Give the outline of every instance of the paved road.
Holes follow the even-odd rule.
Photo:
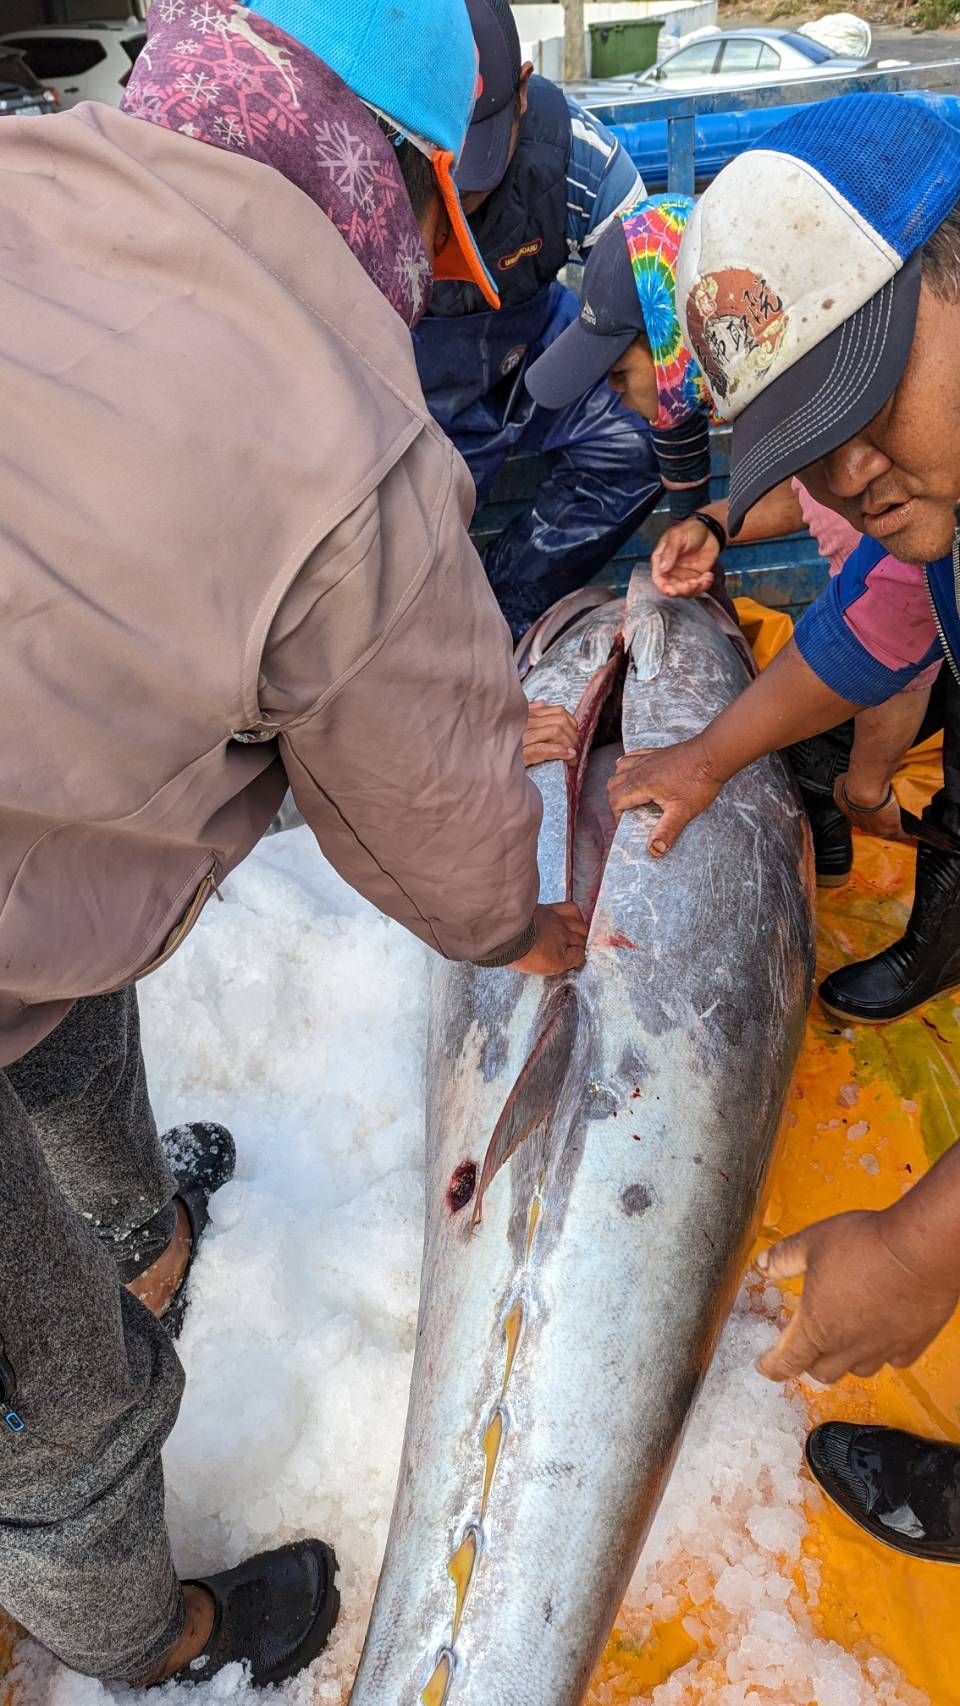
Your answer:
[[[873,55],[882,58],[902,58],[914,63],[926,63],[947,59],[960,59],[960,29],[940,31],[915,32],[908,29],[889,29],[880,27],[873,30]],[[956,92],[960,92],[960,73],[956,82],[949,86]]]

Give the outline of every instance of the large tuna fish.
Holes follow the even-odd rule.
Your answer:
[[[614,833],[604,786],[619,751],[670,743],[697,732],[741,690],[748,676],[742,657],[705,605],[657,598],[638,575],[627,598],[592,609],[554,643],[524,682],[528,695],[575,709],[583,743],[577,775],[556,763],[532,771],[545,799],[540,851],[543,899],[578,898],[592,921],[585,967],[570,979],[543,980],[453,964],[439,968],[432,996],[428,1057],[427,1212],[418,1339],[399,1484],[380,1585],[352,1698],[353,1706],[569,1706],[581,1701],[643,1544],[737,1282],[801,1037],[812,972],[811,886],[806,833],[793,789],[778,758],[758,763],[730,783],[662,863],[646,854],[650,812],[629,812]]]

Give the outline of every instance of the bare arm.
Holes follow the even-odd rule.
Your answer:
[[[864,709],[856,719],[854,742],[847,774],[838,778],[834,791],[836,803],[853,825],[864,833],[889,840],[911,841],[902,824],[900,806],[893,787],[893,777],[903,758],[915,741],[929,700],[929,690],[901,692],[881,705]]]
[[[866,708],[858,715],[847,781],[848,794],[854,799],[867,805],[877,804],[886,794],[893,777],[903,758],[914,743],[929,701],[929,691],[900,693],[882,705]]]
[[[805,525],[798,497],[792,486],[792,481],[788,479],[772,489],[748,512],[737,538],[739,543],[747,543],[784,536],[803,529]]]

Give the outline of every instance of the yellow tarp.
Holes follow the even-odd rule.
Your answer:
[[[789,1233],[818,1218],[852,1207],[883,1207],[907,1187],[954,1141],[960,1074],[955,1057],[960,1005],[948,996],[892,1027],[857,1027],[849,1037],[814,1004],[763,1222],[762,1243]],[[861,1539],[854,1526],[817,1500],[805,1547],[820,1563],[823,1579],[813,1617],[820,1632],[853,1651],[866,1642],[888,1657],[938,1706],[960,1706],[960,1569],[917,1564]],[[819,975],[875,951],[900,934],[909,912],[913,851],[857,837],[854,875],[848,888],[819,893]],[[828,1416],[877,1420],[960,1441],[960,1318],[912,1370],[888,1372],[869,1382],[850,1380],[809,1400],[811,1423]],[[655,1685],[694,1657],[697,1661],[687,1698],[693,1703],[710,1702],[722,1680],[708,1648],[700,1651],[676,1618],[636,1648],[627,1629],[614,1632],[590,1699],[642,1703]],[[790,618],[741,599],[740,615],[761,664],[767,663],[791,635]],[[912,756],[897,786],[905,803],[919,811],[939,782],[939,746],[933,741]],[[857,1121],[869,1125],[863,1141],[849,1142],[847,1128]],[[0,1673],[9,1654],[0,1627]],[[847,1106],[851,1084],[857,1091],[856,1106]],[[0,1706],[11,1704],[1,1689]]]
[[[892,1026],[843,1028],[814,1003],[757,1247],[821,1218],[854,1207],[881,1208],[897,1198],[954,1140],[960,1103],[960,1003],[949,995]],[[924,1690],[935,1706],[960,1706],[960,1568],[917,1564],[860,1536],[855,1526],[816,1498],[805,1548],[821,1564],[822,1582],[813,1617],[819,1632],[853,1651],[866,1642],[895,1662],[909,1682]],[[851,1379],[807,1399],[811,1423],[828,1418],[872,1420],[960,1442],[960,1315],[912,1370],[886,1372],[868,1382]],[[914,850],[856,836],[854,873],[849,887],[818,891],[818,980],[840,964],[874,953],[901,934],[910,909]],[[614,1635],[595,1682],[592,1704],[613,1684],[618,1702],[645,1702],[654,1686],[693,1657],[699,1659],[687,1698],[708,1703],[723,1678],[675,1621],[641,1652],[632,1651],[627,1630]],[[737,612],[763,668],[793,633],[789,616],[740,599]],[[940,743],[938,738],[913,752],[896,783],[903,803],[919,812],[941,780]],[[861,1140],[849,1141],[847,1131],[860,1121],[870,1127]],[[857,1090],[856,1104],[847,1106],[850,1085]]]

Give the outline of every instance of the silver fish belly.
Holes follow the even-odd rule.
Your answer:
[[[742,689],[748,674],[730,641],[702,605],[657,598],[638,573],[626,599],[590,611],[556,641],[523,683],[527,694],[574,710],[582,733],[579,769],[550,764],[531,771],[545,799],[540,848],[542,899],[557,900],[577,890],[593,901],[587,962],[576,976],[548,981],[445,964],[433,980],[428,1050],[427,1215],[418,1336],[403,1457],[383,1572],[352,1697],[353,1706],[579,1706],[628,1584],[738,1280],[802,1034],[812,975],[812,872],[803,814],[780,759],[763,760],[739,775],[660,863],[647,855],[648,811],[605,822],[602,786],[618,736],[627,750],[670,743],[697,732]]]

